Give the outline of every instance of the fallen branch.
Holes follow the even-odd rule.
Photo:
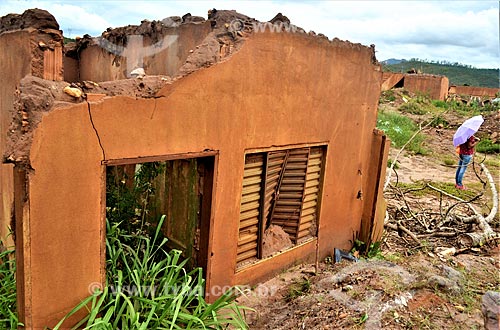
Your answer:
[[[436,226],[439,227],[446,222],[446,219],[453,208],[454,208],[461,204],[465,204],[471,209],[475,216],[467,217],[462,217],[456,216],[464,222],[471,222],[481,216],[481,213],[476,210],[471,203],[472,202],[482,196],[482,193],[478,195],[467,201],[446,192],[427,183],[427,187],[458,201],[460,201],[448,208],[447,212],[446,212],[441,221]]]
[[[458,233],[456,232],[434,232],[432,233],[426,234],[422,234],[416,235],[418,239],[419,238],[436,237],[454,237],[458,235]]]
[[[490,213],[485,219],[486,222],[489,223],[493,220],[498,211],[498,193],[496,189],[495,183],[493,178],[489,171],[483,163],[481,163],[481,167],[485,174],[488,180],[489,185],[492,192],[493,197],[492,195],[493,206],[490,212]]]
[[[387,209],[384,221],[384,227],[398,232],[400,238],[408,244],[404,234],[410,236],[412,240],[421,245],[420,240],[426,238],[445,238],[454,239],[458,248],[463,251],[490,241],[500,241],[500,235],[493,230],[490,224],[498,213],[499,207],[498,192],[493,177],[482,162],[480,165],[487,179],[482,178],[483,188],[479,194],[467,200],[460,198],[438,188],[427,182],[421,187],[409,189],[402,189],[391,184],[391,189],[383,192],[387,195],[391,195],[395,203],[393,216],[389,217],[389,209]],[[439,192],[439,213],[431,213],[417,201],[408,200],[406,194],[428,188]],[[473,204],[483,197],[488,186],[487,182],[492,192],[492,201],[488,216],[484,216],[481,209]],[[457,211],[457,207],[462,205],[470,209],[473,215],[469,216]],[[473,224],[477,224],[478,232],[472,232]],[[445,197],[452,200],[444,202]]]
[[[385,227],[387,227],[391,229],[404,232],[410,236],[414,241],[420,245],[421,245],[421,242],[415,234],[408,229],[398,221],[397,225],[389,223],[385,224]]]
[[[486,167],[482,162],[481,167],[485,174],[488,180],[489,185],[492,192],[493,206],[491,210],[489,215],[485,218],[480,213],[477,217],[478,225],[482,232],[477,233],[466,233],[459,236],[457,240],[461,246],[479,246],[490,240],[494,240],[499,238],[499,234],[493,231],[493,230],[489,224],[495,216],[498,211],[498,193],[496,189],[495,183],[490,173]]]

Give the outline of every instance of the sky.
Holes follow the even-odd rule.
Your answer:
[[[233,9],[241,13],[261,21],[268,21],[280,12],[289,18],[291,23],[306,30],[324,34],[330,39],[337,38],[368,46],[374,43],[377,59],[381,61],[392,58],[405,59],[417,58],[429,61],[445,61],[470,65],[477,68],[500,68],[500,0],[450,1],[413,1],[409,0],[399,1],[358,0],[304,1],[186,1],[146,0],[141,1],[107,0],[68,1],[0,0],[0,17],[10,13],[21,13],[28,8],[38,8],[48,10],[56,18],[64,35],[72,38],[86,34],[98,37],[108,26],[112,28],[129,25],[139,25],[142,20],[159,20],[171,16],[181,16],[187,13],[207,18],[208,9]]]

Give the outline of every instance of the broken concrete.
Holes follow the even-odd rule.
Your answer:
[[[429,95],[430,98],[438,100],[446,100],[450,97],[454,99],[460,99],[460,96],[467,96],[485,100],[495,98],[500,92],[500,88],[492,88],[472,86],[457,86],[453,85],[449,86],[449,81],[447,77],[443,76],[418,73],[413,73],[411,74],[405,73],[383,72],[383,81],[381,87],[381,91],[386,91],[395,88],[405,88],[414,93],[423,93]]]

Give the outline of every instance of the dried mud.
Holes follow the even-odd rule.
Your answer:
[[[0,33],[8,31],[30,28],[39,29],[50,29],[59,30],[59,25],[56,20],[52,14],[45,10],[35,8],[26,10],[23,14],[9,14],[0,18]]]

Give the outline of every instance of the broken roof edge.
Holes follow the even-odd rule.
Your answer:
[[[368,46],[340,39],[335,37],[331,40],[326,36],[321,33],[317,34],[313,31],[307,32],[303,29],[290,23],[289,19],[279,12],[274,18],[267,22],[261,22],[247,17],[246,21],[239,19],[233,20],[229,23],[224,23],[224,28],[212,31],[198,47],[188,57],[186,61],[179,71],[179,75],[175,79],[179,79],[186,75],[198,70],[227,60],[239,51],[243,46],[246,40],[254,37],[258,34],[272,33],[283,34],[293,34],[300,35],[306,38],[316,39],[319,42],[327,42],[337,47],[355,49],[359,50],[363,49],[371,51],[371,64],[376,65],[381,72],[381,66],[376,57],[375,44]],[[204,53],[211,53],[215,61],[199,61],[204,58]],[[216,49],[214,38],[219,42],[220,49]],[[229,11],[241,15],[235,11]],[[224,52],[224,47],[226,47],[226,52]]]
[[[240,49],[245,40],[258,33],[284,33],[299,34],[327,41],[341,47],[355,48],[359,47],[370,48],[372,52],[372,64],[379,65],[375,55],[375,45],[366,46],[359,43],[353,43],[347,40],[343,41],[335,37],[331,40],[323,34],[312,31],[307,32],[302,28],[292,24],[288,18],[280,13],[267,22],[262,22],[233,10],[220,10],[212,9],[208,11],[208,18],[206,22],[202,17],[192,16],[188,13],[181,18],[177,16],[168,17],[162,20],[143,20],[140,25],[129,25],[113,29],[109,28],[98,37],[91,37],[88,33],[74,43],[68,44],[64,47],[66,55],[77,59],[79,52],[92,45],[97,45],[114,54],[121,55],[128,41],[128,36],[136,35],[147,36],[152,44],[151,46],[156,46],[163,43],[165,38],[175,35],[179,29],[191,24],[205,24],[209,22],[212,30],[206,36],[191,52],[175,77],[175,80],[202,68],[208,67],[229,58]],[[193,17],[198,18],[193,21]]]
[[[267,22],[262,22],[233,10],[218,10],[214,8],[208,11],[208,20],[188,13],[181,18],[177,16],[168,17],[160,21],[143,20],[140,25],[129,25],[112,29],[108,28],[99,37],[93,38],[87,34],[76,42],[63,46],[66,56],[77,58],[79,53],[90,45],[96,44],[101,46],[109,52],[119,55],[123,52],[127,41],[127,36],[134,35],[148,36],[151,42],[161,43],[166,36],[170,36],[176,29],[193,24],[205,24],[209,22],[212,29],[199,45],[193,49],[175,76],[175,80],[193,72],[225,60],[230,57],[239,50],[246,39],[257,33],[289,33],[305,35],[330,42],[340,47],[356,48],[361,47],[368,47],[361,44],[334,38],[330,40],[322,33],[317,34],[313,31],[307,32],[303,29],[292,24],[287,17],[280,13]],[[57,21],[48,11],[39,9],[28,9],[22,15],[10,14],[0,18],[0,22],[4,23],[15,18],[16,24],[16,29],[42,28],[49,29],[59,28]],[[372,64],[379,65],[375,55],[375,45],[370,45],[372,53]],[[33,21],[33,17],[41,17],[39,21]],[[61,35],[62,40],[62,31],[57,30]]]
[[[147,75],[140,78],[133,78],[95,83],[91,81],[85,81],[70,84],[64,81],[51,81],[31,76],[27,76],[21,80],[16,96],[12,121],[7,136],[7,144],[2,162],[11,163],[29,164],[29,151],[33,136],[33,132],[42,120],[42,114],[64,106],[85,102],[87,93],[109,96],[127,96],[135,98],[155,98],[164,96],[161,92],[164,87],[194,72],[228,60],[243,47],[244,41],[259,34],[282,33],[291,33],[306,38],[315,38],[321,43],[328,43],[335,47],[355,49],[359,51],[368,51],[371,56],[371,65],[381,66],[375,58],[374,45],[366,46],[335,38],[331,41],[324,35],[317,35],[313,32],[306,33],[303,29],[297,28],[293,30],[285,16],[278,14],[272,21],[262,23],[265,29],[256,30],[260,22],[250,18],[246,21],[241,21],[241,16],[237,16],[242,27],[225,23],[220,30],[214,30],[208,34],[202,43],[190,54],[176,77]],[[81,96],[73,97],[64,93],[64,88],[69,86],[76,89]],[[234,11],[228,11],[233,15],[241,15]],[[272,24],[277,24],[279,30],[271,30],[277,27]],[[233,16],[225,16],[227,20]],[[226,51],[222,52],[225,44]]]
[[[100,94],[111,97],[122,96],[136,98],[155,98],[158,91],[166,85],[172,83],[172,78],[165,76],[148,76],[141,78],[119,80],[104,82],[99,84],[87,81],[76,84],[71,84],[65,81],[52,81],[29,75],[20,80],[18,89],[16,90],[12,118],[7,135],[5,150],[2,156],[3,163],[13,163],[31,168],[30,163],[30,151],[34,132],[42,120],[44,114],[49,113],[57,109],[70,107],[79,104],[90,102],[87,98],[87,94]]]

